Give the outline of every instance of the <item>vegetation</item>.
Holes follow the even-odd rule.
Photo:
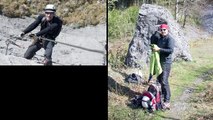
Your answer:
[[[108,27],[109,25],[108,31],[109,41],[112,42],[114,41],[112,40],[124,38],[133,35],[136,23],[136,22],[138,15],[139,8],[135,6],[131,7],[130,7],[123,11],[122,11],[115,9],[111,11],[108,12]]]
[[[199,88],[195,91],[195,95],[190,99],[190,102],[192,105],[191,115],[187,118],[190,120],[199,120],[209,120],[213,118],[213,112],[212,114],[213,107],[212,109],[213,101],[213,72],[213,68],[207,72],[206,71],[206,75],[203,76],[204,80],[205,81],[201,84],[196,86],[196,88]]]
[[[129,42],[134,34],[135,27],[139,8],[135,6],[132,6],[127,9],[123,11],[122,11],[115,9],[111,11],[108,11],[108,41],[114,46],[112,47],[111,47],[108,53],[108,63],[113,67],[125,67],[124,60],[125,62],[125,58],[128,48],[128,46]],[[113,49],[114,48],[116,49]]]
[[[56,14],[63,19],[65,25],[66,24],[73,24],[79,27],[83,27],[87,25],[96,25],[100,23],[105,23],[106,21],[106,3],[102,0],[50,0],[52,1],[46,0],[41,0],[43,1],[37,0],[1,0],[0,3],[0,13],[6,16],[10,17],[14,17],[33,16],[42,13],[44,8],[47,4],[52,4],[56,5],[57,9],[57,10]]]

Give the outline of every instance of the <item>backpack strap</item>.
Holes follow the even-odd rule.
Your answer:
[[[46,21],[46,19],[44,15],[43,18],[41,20],[41,26],[44,26]]]
[[[44,22],[46,20],[45,16],[44,16],[41,21],[42,22]]]

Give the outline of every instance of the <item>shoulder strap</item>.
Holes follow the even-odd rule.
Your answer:
[[[44,15],[43,18],[41,20],[41,26],[44,26],[46,21],[46,19]]]
[[[42,22],[44,22],[46,20],[45,16],[44,16],[41,21]]]

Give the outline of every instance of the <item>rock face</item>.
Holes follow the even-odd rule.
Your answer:
[[[76,29],[72,28],[72,26],[63,26],[60,34],[56,39],[56,41],[66,43],[73,46],[64,45],[57,43],[53,49],[52,59],[53,61],[53,65],[106,65],[106,56],[105,52],[106,38],[106,24],[101,24],[96,26],[88,26],[84,28]],[[22,59],[28,47],[33,41],[28,37],[29,34],[25,36],[22,40],[18,39],[17,38],[26,27],[32,23],[35,19],[27,17],[23,19],[19,18],[10,18],[0,15],[0,53],[2,54],[0,62],[0,65],[36,65],[33,63],[41,63],[44,58],[44,48],[40,49],[33,58],[32,60],[28,60]],[[40,24],[36,29],[30,33],[37,33],[40,28]],[[9,42],[10,44],[7,45],[8,40]],[[16,56],[18,61],[16,61]],[[15,44],[10,43],[11,42]]]
[[[0,65],[24,65],[28,66],[32,65],[35,66],[33,65],[37,66],[41,66],[41,64],[39,64],[36,62],[32,60],[28,60],[22,57],[18,57],[11,55],[7,55],[0,53]]]
[[[132,67],[138,67],[142,68],[147,66],[149,62],[149,55],[151,54],[151,50],[149,46],[150,42],[150,39],[153,33],[158,30],[159,26],[163,23],[167,23],[169,26],[169,33],[171,36],[175,41],[175,45],[174,52],[172,58],[174,62],[174,60],[183,59],[187,61],[192,60],[191,56],[189,52],[189,48],[188,41],[184,36],[183,32],[182,32],[180,27],[174,19],[171,13],[166,9],[160,6],[153,5],[147,4],[143,4],[140,9],[139,12],[138,20],[136,24],[136,28],[135,33],[131,42],[130,42],[128,51],[125,62],[126,65]]]

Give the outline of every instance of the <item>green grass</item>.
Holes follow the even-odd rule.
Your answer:
[[[204,64],[201,66],[199,65],[203,63],[204,62],[200,63],[196,63],[192,61],[193,62],[185,62],[181,61],[183,62],[174,63],[172,69],[172,76],[170,78],[171,89],[172,93],[172,99],[175,98],[181,94],[185,88],[191,85],[202,73],[206,72],[209,68],[209,64]],[[212,63],[213,65],[213,62]],[[203,66],[205,67],[202,67]]]
[[[129,107],[122,106],[118,105],[114,106],[110,104],[108,106],[108,120],[159,120],[163,119],[160,117],[164,115],[164,112],[160,111],[156,111],[152,114],[151,114],[147,112],[146,112],[140,108],[132,109]]]
[[[109,60],[108,61],[111,66],[111,67],[116,68],[124,67],[125,65],[124,63],[126,54],[128,49],[128,45],[129,45],[127,41],[131,41],[129,40],[133,39],[128,36],[133,36],[134,32],[139,9],[139,7],[133,6],[134,7],[129,7],[129,8],[124,10],[124,11],[113,9],[113,10],[108,12],[108,39],[110,43],[111,44],[116,42],[117,41],[121,41],[121,43],[126,43],[121,45],[124,45],[119,47],[120,48],[113,49],[109,52],[108,56]]]
[[[132,36],[134,32],[135,27],[139,9],[139,7],[133,7],[135,6],[127,8],[123,11],[114,9],[115,10],[109,11],[108,12],[108,33],[109,41],[112,42],[117,39],[119,39],[124,38],[128,36]]]
[[[108,111],[108,115],[109,113],[108,120],[140,120],[144,119],[149,120],[153,120],[152,117],[154,116],[150,115],[152,114],[146,113],[141,109],[140,108],[138,109],[132,109],[127,107],[121,106],[110,106],[109,104]]]
[[[194,81],[204,73],[213,68],[213,62],[212,60],[213,56],[212,54],[213,50],[211,49],[211,45],[213,42],[213,40],[205,41],[200,40],[197,44],[199,45],[192,48],[191,47],[192,56],[194,56],[193,61],[191,62],[178,62],[174,63],[173,70],[173,76],[169,79],[171,79],[171,84],[172,98],[173,102],[183,91],[187,86],[193,86]],[[203,84],[196,86],[196,92],[200,92],[205,90],[206,89],[204,84]],[[203,54],[204,53],[206,54]]]
[[[195,92],[198,93],[206,90],[206,83],[202,83],[202,84],[196,86]]]
[[[196,42],[196,46],[194,46],[195,43],[191,43],[190,45],[192,46],[191,50],[192,58],[193,56],[193,61],[189,62],[182,61],[178,62],[174,62],[172,69],[170,80],[172,93],[172,99],[173,99],[177,96],[179,96],[182,92],[183,88],[193,84],[194,80],[195,80],[203,73],[207,71],[212,68],[213,68],[213,63],[212,58],[213,60],[213,56],[212,51],[213,53],[212,47],[213,41],[212,39],[207,41],[201,40],[197,42]],[[206,54],[203,54],[204,53]]]
[[[212,81],[206,80],[209,78],[204,78],[204,82],[200,83],[202,84],[196,85],[196,90],[191,98],[191,99],[190,103],[192,104],[191,107],[192,105],[191,113],[187,119],[190,120],[195,120],[202,119],[200,120],[208,119],[208,120],[213,117],[213,112],[212,114],[213,107],[212,109],[213,99],[213,79],[210,80]],[[208,74],[208,77],[212,77],[212,75],[210,74]],[[195,108],[193,107],[196,106]],[[213,70],[212,68],[211,70]]]

